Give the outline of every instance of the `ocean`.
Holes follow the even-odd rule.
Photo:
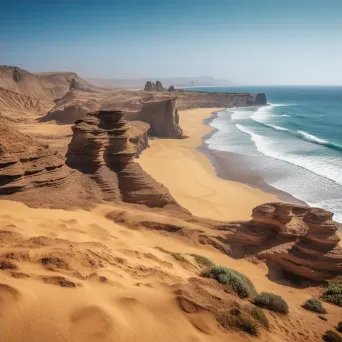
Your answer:
[[[186,89],[190,90],[216,92],[236,92],[265,93],[269,106],[241,108],[231,108],[217,113],[217,117],[209,124],[217,130],[206,142],[210,150],[232,152],[243,156],[248,163],[248,167],[260,175],[266,183],[280,190],[288,193],[312,206],[326,209],[335,213],[334,219],[342,224],[342,86],[338,87],[274,86],[241,86],[237,87],[209,87]]]

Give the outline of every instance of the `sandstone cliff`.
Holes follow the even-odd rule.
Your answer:
[[[73,128],[73,137],[68,149],[67,158],[67,164],[71,167],[79,170],[88,176],[96,182],[102,191],[104,200],[117,201],[123,200],[125,202],[143,204],[150,207],[164,207],[169,206],[180,209],[179,206],[169,193],[166,188],[144,172],[140,165],[134,162],[134,157],[137,153],[137,148],[143,148],[129,142],[128,126],[123,118],[124,114],[122,111],[99,111],[94,113],[89,114],[84,118],[76,122]]]
[[[65,169],[64,158],[58,153],[53,151],[46,146],[41,145],[29,137],[22,134],[0,119],[0,194],[9,194],[30,189],[34,187],[45,187],[43,186],[59,187],[64,185],[67,177],[67,170]]]
[[[71,209],[83,207],[88,208],[102,200],[98,195],[97,185],[93,183],[77,171],[72,170],[65,165],[65,159],[62,155],[45,145],[39,143],[30,137],[19,132],[9,124],[0,119],[0,198],[13,200],[22,202],[34,207],[46,207]]]
[[[150,124],[151,128],[151,135],[164,138],[171,138],[180,139],[184,137],[183,132],[179,124],[179,117],[177,107],[176,99],[168,99],[170,100],[156,101],[152,101],[144,103],[141,111],[138,117],[141,120]]]
[[[239,253],[254,254],[259,258],[271,261],[283,270],[314,281],[321,281],[342,274],[342,249],[339,245],[340,238],[336,233],[340,225],[332,220],[333,213],[321,209],[304,207],[283,203],[267,203],[254,208],[251,221],[240,225],[231,241],[238,244],[235,249]]]

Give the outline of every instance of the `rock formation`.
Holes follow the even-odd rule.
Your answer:
[[[250,106],[262,106],[267,104],[266,97],[267,96],[263,93],[258,93],[256,94],[250,94],[249,98],[247,100],[247,105]]]
[[[172,99],[156,101],[152,101],[144,103],[141,111],[139,115],[139,119],[150,124],[151,128],[151,134],[158,137],[167,138],[172,138],[179,139],[184,138],[183,132],[179,124],[179,117],[177,107],[176,99],[174,98]]]
[[[152,91],[163,92],[167,90],[163,87],[161,82],[159,81],[154,82],[156,83],[149,81],[147,81],[145,87],[144,86],[144,91]]]
[[[166,90],[162,85],[160,81],[156,81],[155,88],[155,90],[161,92],[159,91],[164,91]]]
[[[132,143],[136,146],[136,153],[135,157],[139,157],[139,156],[142,152],[144,150],[149,147],[148,142],[148,132],[150,129],[150,125],[144,122],[138,121],[131,121],[128,126],[129,127],[127,133],[128,131],[129,141]]]
[[[339,244],[340,238],[336,233],[340,225],[332,220],[333,213],[327,211],[322,209],[310,208],[284,203],[268,203],[256,207],[253,211],[252,220],[240,226],[236,231],[233,240],[239,244],[236,250],[240,250],[244,249],[247,254],[254,254],[259,258],[273,261],[277,265],[282,269],[289,272],[308,279],[316,281],[321,281],[342,274],[342,248]]]
[[[68,173],[65,167],[64,158],[58,153],[36,142],[31,138],[21,133],[0,119],[0,195],[10,194],[39,187],[61,187],[65,184]]]
[[[145,87],[144,86],[144,91],[153,91],[155,90],[154,85],[154,83],[150,81],[147,81]]]
[[[179,206],[168,192],[168,190],[143,171],[140,165],[134,162],[134,158],[137,153],[137,146],[131,143],[129,139],[128,126],[123,118],[124,114],[122,111],[113,110],[111,111],[100,111],[88,114],[85,118],[77,121],[73,128],[73,137],[68,149],[67,158],[67,165],[82,172],[87,175],[96,182],[102,191],[104,200],[117,201],[121,201],[133,203],[143,204],[150,207],[163,207],[171,205],[177,208],[181,208]]]
[[[168,89],[169,92],[174,92],[175,90],[175,88],[172,84]]]

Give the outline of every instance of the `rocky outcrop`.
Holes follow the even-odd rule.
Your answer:
[[[149,81],[148,80],[144,88],[144,91],[152,91],[163,92],[167,90],[163,87],[161,82],[159,81],[154,82],[156,83]]]
[[[175,90],[175,88],[172,84],[168,89],[169,92],[174,92]]]
[[[282,269],[286,271],[311,280],[320,281],[342,274],[342,249],[339,245],[340,238],[336,233],[340,225],[332,220],[333,213],[327,211],[322,209],[304,207],[285,203],[268,203],[256,207],[253,211],[252,220],[243,224],[237,229],[233,239],[239,245],[236,249],[248,251],[248,254],[254,254],[261,259],[271,260]]]
[[[250,94],[249,98],[247,100],[247,106],[262,106],[267,104],[266,97],[267,96],[263,93],[259,93],[255,94]]]
[[[31,189],[41,187],[51,187],[58,188],[64,186],[69,173],[65,167],[64,158],[57,152],[35,141],[31,138],[21,133],[0,119],[0,195],[6,195]]]
[[[172,138],[179,139],[184,138],[183,132],[179,124],[179,117],[177,107],[176,99],[174,98],[172,99],[156,101],[151,101],[144,103],[141,111],[139,115],[139,120],[149,123],[151,127],[151,131],[150,133],[154,136],[165,138]]]
[[[266,105],[267,103],[265,94],[236,93],[213,92],[187,91],[181,92],[177,91],[178,109],[183,110],[195,108],[225,108],[238,107],[259,106]]]
[[[73,128],[73,137],[68,149],[67,158],[67,165],[82,172],[87,175],[96,182],[102,191],[105,200],[125,202],[143,204],[150,207],[160,207],[172,206],[176,208],[180,208],[166,188],[144,172],[140,165],[134,162],[134,158],[137,153],[137,145],[133,144],[130,140],[128,125],[123,118],[124,114],[122,111],[100,111],[89,114],[84,118],[76,122]]]

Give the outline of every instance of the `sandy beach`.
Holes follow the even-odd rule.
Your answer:
[[[138,162],[149,174],[168,188],[177,201],[194,215],[223,220],[235,220],[248,219],[254,207],[262,203],[275,201],[279,201],[278,195],[267,193],[242,183],[226,180],[218,177],[215,168],[205,154],[197,150],[202,144],[202,139],[211,132],[212,128],[203,122],[210,117],[219,109],[211,108],[203,108],[183,111],[179,111],[180,119],[180,124],[188,138],[183,140],[167,139],[150,140],[150,148],[144,151]]]

